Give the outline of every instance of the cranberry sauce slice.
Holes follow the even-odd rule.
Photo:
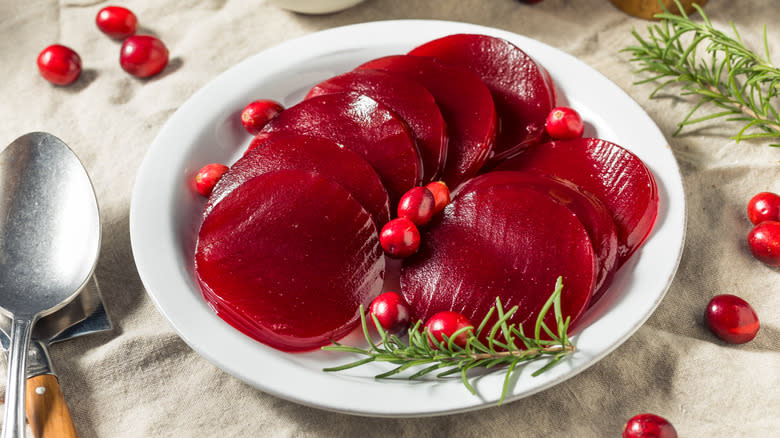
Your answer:
[[[571,182],[552,176],[528,172],[506,171],[494,171],[479,176],[469,181],[460,188],[454,196],[463,196],[470,192],[484,187],[508,185],[529,188],[538,192],[546,194],[555,201],[565,206],[574,213],[583,225],[588,234],[594,249],[597,263],[596,279],[590,305],[596,302],[608,288],[617,268],[617,248],[618,244],[616,228],[610,212],[598,198],[576,186]]]
[[[407,191],[421,182],[422,166],[416,144],[408,127],[403,120],[386,106],[367,96],[356,93],[334,93],[305,100],[283,111],[269,122],[257,136],[253,146],[274,133],[302,134],[323,137],[337,142],[362,156],[373,166],[384,184],[390,198],[391,205],[395,205],[400,197]]]
[[[206,214],[223,198],[242,183],[258,175],[279,170],[295,169],[312,171],[340,185],[354,196],[371,215],[378,230],[389,220],[391,215],[388,195],[379,177],[372,166],[358,154],[328,139],[301,135],[276,134],[271,136],[260,146],[249,151],[233,165],[227,173],[222,177],[209,198],[205,210]]]
[[[659,197],[655,180],[651,172],[636,155],[617,145],[600,139],[583,138],[570,140],[554,141],[529,148],[515,158],[503,162],[495,169],[500,170],[531,170],[565,179],[598,197],[611,212],[618,231],[618,266],[622,265],[647,238],[655,222],[657,216]]]
[[[496,142],[493,161],[512,155],[523,148],[541,141],[543,137],[545,119],[555,104],[554,92],[550,90],[551,81],[547,82],[547,72],[517,46],[503,39],[486,35],[464,34],[456,34],[437,39],[424,44],[410,51],[410,55],[435,57],[447,63],[463,66],[478,75],[491,91],[498,115],[500,128]]]
[[[377,69],[403,75],[415,80],[428,89],[435,99],[446,122],[449,139],[446,164],[441,179],[454,189],[462,182],[474,176],[483,165],[493,149],[496,132],[496,110],[489,90],[478,76],[462,67],[447,65],[433,58],[402,55],[397,55],[377,59],[361,65],[358,69]]]
[[[284,170],[260,175],[250,179],[224,197],[205,218],[199,232],[195,256],[195,268],[204,298],[220,317],[250,337],[281,351],[302,351],[314,349],[346,335],[359,323],[359,305],[366,306],[381,292],[385,266],[376,228],[368,212],[342,187],[317,174],[300,170]]]
[[[445,163],[447,148],[446,126],[438,106],[429,91],[417,82],[402,76],[379,70],[365,69],[349,72],[329,79],[313,87],[305,97],[309,98],[330,93],[352,91],[364,94],[380,102],[398,114],[409,125],[418,146],[423,165],[423,184],[433,181],[439,177]]]
[[[516,305],[520,307],[510,322],[522,324],[526,334],[532,330],[543,305],[552,293],[558,276],[563,276],[562,309],[565,316],[570,316],[574,324],[586,307],[591,297],[595,279],[595,258],[592,245],[584,227],[572,212],[546,195],[531,189],[514,186],[491,186],[477,189],[455,199],[430,225],[417,254],[405,260],[401,272],[401,291],[411,307],[414,318],[423,320],[440,311],[454,311],[464,315],[475,324],[479,324],[499,297],[505,310]],[[544,321],[551,327],[556,327],[551,313]]]

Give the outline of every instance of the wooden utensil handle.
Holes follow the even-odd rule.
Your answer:
[[[73,438],[77,436],[70,413],[64,398],[56,376],[51,374],[44,374],[26,379],[26,410],[27,418],[34,436],[38,438]]]

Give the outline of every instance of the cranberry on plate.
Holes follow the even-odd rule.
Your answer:
[[[419,249],[420,243],[420,234],[415,224],[407,218],[398,218],[392,220],[385,224],[380,233],[380,245],[388,256],[395,258],[405,258],[415,253]]]
[[[457,331],[469,327],[473,328],[473,324],[464,316],[458,312],[450,311],[442,311],[431,316],[425,324],[429,337],[429,343],[434,347],[444,341],[445,334],[449,340]],[[468,331],[463,331],[455,338],[454,343],[462,348],[466,347]]]
[[[195,176],[195,180],[196,188],[201,195],[205,196],[209,196],[217,183],[227,171],[228,167],[219,163],[211,163],[201,168]]]
[[[446,183],[442,181],[435,181],[430,183],[425,186],[434,196],[434,205],[433,214],[436,214],[443,210],[450,201],[450,191]]]
[[[122,45],[120,51],[120,64],[123,69],[130,74],[137,77],[145,78],[153,76],[161,72],[168,65],[169,55],[167,47],[158,38],[147,35],[134,35],[127,38]]]
[[[371,303],[369,309],[369,318],[374,314],[384,330],[389,333],[398,335],[406,331],[409,327],[411,316],[411,312],[409,306],[403,297],[396,292],[388,291],[377,296]]]
[[[712,298],[707,307],[705,314],[705,319],[708,326],[713,333],[721,339],[729,343],[738,344],[746,343],[755,337],[760,328],[760,323],[756,313],[752,307],[744,300],[734,295],[728,294],[722,294]]]
[[[241,123],[250,135],[257,135],[264,126],[274,117],[284,109],[282,105],[276,101],[261,99],[250,103],[241,111]]]
[[[548,134],[554,139],[572,139],[582,137],[584,130],[584,124],[582,118],[576,110],[568,107],[556,107],[551,110],[546,120],[545,127]]]
[[[433,193],[425,187],[418,186],[409,190],[400,198],[397,210],[398,217],[403,217],[408,219],[418,226],[423,226],[430,222],[435,210],[435,199]]]
[[[96,16],[96,25],[101,31],[110,37],[116,39],[123,39],[135,34],[138,20],[133,12],[126,8],[118,6],[108,6],[101,9]]]
[[[57,85],[67,85],[76,81],[81,72],[81,60],[78,54],[73,50],[63,45],[54,44],[47,47],[40,53],[37,59],[37,65],[41,76],[50,82]]]
[[[648,413],[633,416],[625,425],[622,435],[623,438],[678,438],[676,430],[668,420],[660,416]]]

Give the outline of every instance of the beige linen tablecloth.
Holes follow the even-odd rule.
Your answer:
[[[618,437],[627,418],[649,411],[670,419],[682,437],[772,437],[780,430],[780,272],[752,259],[746,244],[746,201],[760,190],[780,191],[780,150],[759,141],[737,144],[727,138],[735,126],[703,126],[674,138],[675,123],[691,108],[691,102],[674,98],[648,100],[651,85],[633,86],[632,66],[618,50],[632,42],[631,27],[643,30],[648,22],[623,14],[606,0],[548,0],[533,6],[510,0],[370,0],[346,11],[328,16],[303,16],[277,9],[259,0],[143,0],[122,2],[138,15],[143,31],[157,33],[170,49],[172,61],[163,74],[150,80],[138,80],[124,73],[117,64],[119,44],[100,33],[93,23],[97,11],[107,3],[87,0],[0,0],[0,144],[5,145],[24,133],[41,129],[58,135],[76,151],[94,181],[102,212],[104,238],[97,272],[115,331],[56,345],[51,350],[78,432],[84,437],[410,436]],[[574,55],[604,74],[635,98],[666,134],[685,178],[688,218],[687,241],[680,268],[669,292],[648,322],[622,346],[585,372],[542,393],[499,407],[437,418],[385,419],[355,417],[301,406],[264,393],[226,374],[190,349],[159,314],[145,292],[135,268],[128,229],[128,213],[135,174],[153,138],[172,113],[199,88],[232,65],[261,50],[291,38],[340,25],[401,18],[432,18],[488,25],[529,36]],[[705,9],[715,24],[725,30],[732,19],[750,46],[760,50],[761,25],[767,23],[774,57],[780,60],[780,12],[776,0],[710,0]],[[748,344],[733,347],[717,340],[701,323],[705,305],[713,295],[732,292],[752,303],[763,323],[757,338]],[[83,59],[84,73],[71,87],[53,87],[39,76],[34,62],[39,51],[53,42],[75,47]]]

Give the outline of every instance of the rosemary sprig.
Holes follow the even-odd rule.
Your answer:
[[[639,45],[627,47],[623,51],[632,53],[631,61],[641,66],[635,73],[650,73],[651,76],[635,83],[661,82],[650,95],[651,99],[662,89],[671,84],[680,84],[683,90],[682,95],[694,96],[699,99],[692,109],[678,125],[676,136],[685,126],[719,118],[743,123],[742,128],[731,138],[737,141],[754,138],[765,139],[780,139],[780,118],[775,107],[777,97],[780,92],[780,69],[772,65],[769,54],[766,25],[763,29],[764,54],[760,55],[746,48],[735,26],[731,22],[734,38],[716,29],[698,5],[692,5],[702,17],[702,22],[696,22],[689,18],[679,1],[675,0],[681,15],[670,14],[668,10],[654,17],[661,19],[660,24],[648,26],[648,39],[631,30]],[[704,105],[715,108],[715,112],[693,117]],[[776,147],[780,144],[770,144]]]
[[[522,326],[507,322],[517,310],[517,305],[505,312],[499,298],[475,330],[471,327],[462,329],[440,342],[436,349],[430,345],[428,332],[419,321],[409,329],[406,341],[383,330],[376,317],[372,315],[380,340],[376,343],[372,341],[365,312],[360,308],[362,329],[370,347],[366,349],[343,345],[336,342],[331,346],[324,346],[324,350],[356,353],[366,357],[344,365],[323,369],[328,372],[345,370],[373,362],[389,362],[397,367],[374,377],[380,379],[395,376],[411,368],[416,370],[407,379],[416,379],[435,372],[438,379],[460,373],[462,383],[473,394],[477,393],[469,381],[468,372],[473,369],[482,368],[491,370],[506,369],[499,405],[504,399],[510,387],[510,377],[519,364],[549,357],[548,362],[531,375],[536,376],[548,370],[576,349],[568,337],[569,317],[563,318],[561,304],[562,278],[558,277],[554,291],[541,310],[535,324],[533,338],[525,335]],[[554,313],[556,324],[555,331],[551,330],[543,320],[551,309]],[[467,339],[464,349],[453,342],[462,333],[466,333]],[[495,313],[497,320],[490,328],[486,326]],[[487,333],[486,342],[480,341],[480,334]],[[550,338],[542,339],[542,331]]]

